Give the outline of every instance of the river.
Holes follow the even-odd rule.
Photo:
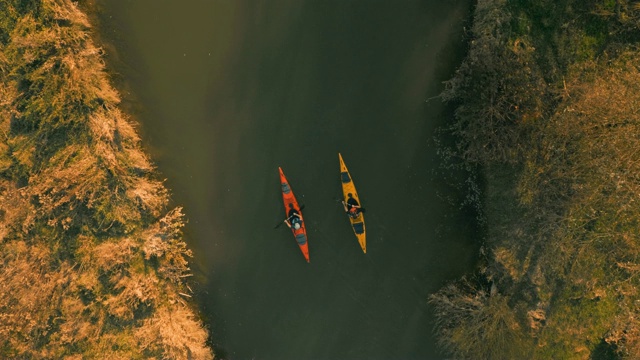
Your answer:
[[[451,185],[453,176],[465,176],[443,170],[433,140],[435,129],[449,121],[452,113],[435,98],[464,55],[463,28],[470,14],[471,1],[412,0],[394,1],[211,0],[207,1],[109,0],[100,5],[100,32],[105,41],[106,60],[123,95],[123,106],[139,123],[143,141],[171,191],[174,204],[183,206],[187,215],[186,240],[194,252],[193,267],[198,275],[194,298],[212,335],[212,345],[220,359],[440,359],[433,334],[433,318],[427,301],[429,294],[475,266],[478,239],[472,214],[459,208],[463,193]],[[366,211],[367,253],[363,254],[338,201],[340,191],[338,151],[344,156]],[[273,229],[284,217],[277,167],[282,166],[299,201],[304,204],[311,261],[307,264],[286,225]]]

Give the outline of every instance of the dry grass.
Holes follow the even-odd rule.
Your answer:
[[[604,12],[596,14],[595,9],[615,2],[584,3],[567,0],[555,4],[566,13],[550,12],[538,3],[490,1],[479,2],[476,16],[484,16],[474,24],[474,34],[480,38],[471,44],[470,58],[449,85],[449,99],[461,102],[454,128],[461,137],[459,156],[471,162],[480,162],[488,171],[484,206],[487,226],[487,258],[474,282],[462,281],[443,288],[431,298],[438,320],[438,335],[444,348],[458,358],[560,358],[564,359],[617,358],[636,359],[640,353],[640,319],[638,315],[640,260],[640,206],[640,111],[640,52],[635,45],[626,43],[640,28],[632,29],[629,18],[609,17],[610,24],[603,23]],[[557,58],[523,56],[523,52],[513,50],[510,33],[528,39],[528,47],[546,49],[549,43],[535,43],[536,39],[553,40],[557,46],[568,43],[608,45],[605,52],[586,47],[580,56],[566,57],[566,48],[557,48]],[[540,84],[535,69],[552,67],[562,71],[559,83]],[[519,97],[544,98],[554,96],[539,112],[536,100],[523,112],[509,111],[508,107],[515,104],[520,109]],[[509,88],[497,80],[526,68],[533,69],[532,76],[521,77],[524,83]],[[522,20],[535,16],[547,33],[531,26],[530,33],[523,34]],[[616,0],[618,15],[635,16],[628,2]],[[510,10],[520,11],[516,20],[503,12]],[[581,22],[580,17],[598,16],[595,22]],[[548,25],[573,23],[572,30]],[[509,116],[496,117],[495,105]],[[533,120],[527,115],[533,112],[540,113]],[[496,104],[498,97],[509,101]],[[488,348],[501,350],[490,354]],[[524,348],[524,354],[514,355]]]
[[[46,0],[25,3],[17,0],[0,0],[0,38],[4,42],[0,50],[0,197],[0,358],[210,359],[214,357],[206,342],[209,335],[180,294],[185,291],[184,275],[190,273],[187,259],[191,254],[182,237],[184,218],[180,208],[168,210],[169,192],[156,177],[154,166],[141,147],[139,138],[129,119],[118,110],[119,94],[109,83],[100,51],[90,40],[88,19],[69,0]]]

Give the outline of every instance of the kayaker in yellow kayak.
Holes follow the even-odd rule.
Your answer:
[[[301,228],[302,220],[302,219],[299,212],[294,208],[294,204],[290,202],[289,206],[290,210],[289,209],[288,217],[285,221],[288,227],[297,230]]]
[[[357,200],[355,199],[351,193],[348,193],[348,198],[346,202],[342,201],[343,206],[345,211],[349,216],[353,218],[357,218],[364,210],[359,204]]]

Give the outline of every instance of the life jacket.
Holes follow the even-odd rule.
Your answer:
[[[297,221],[293,223],[292,224],[292,230],[297,231],[302,228],[301,222]]]
[[[292,228],[296,223],[300,223],[298,224],[302,225],[302,221],[298,214],[294,214],[291,218],[290,223],[291,221]]]

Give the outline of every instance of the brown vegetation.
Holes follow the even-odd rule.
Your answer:
[[[474,280],[464,280],[449,285],[430,297],[438,319],[438,336],[443,347],[458,358],[609,359],[640,357],[640,319],[638,315],[640,259],[640,176],[640,52],[637,48],[640,8],[625,1],[544,1],[538,2],[486,0],[478,3],[469,57],[448,85],[445,95],[448,100],[458,102],[457,121],[451,129],[461,138],[456,153],[466,161],[483,165],[485,181],[483,214],[486,227],[485,256]],[[506,83],[514,73],[522,80]]]
[[[127,117],[118,110],[119,97],[106,76],[100,50],[91,42],[87,18],[68,0],[17,1],[0,0],[0,250],[0,358],[77,358],[132,359],[139,358],[210,359],[214,357],[206,344],[208,334],[180,293],[189,293],[183,278],[190,273],[187,259],[191,254],[181,237],[184,218],[180,209],[167,209],[169,194],[161,181],[155,178],[153,165],[140,146],[140,140]]]

